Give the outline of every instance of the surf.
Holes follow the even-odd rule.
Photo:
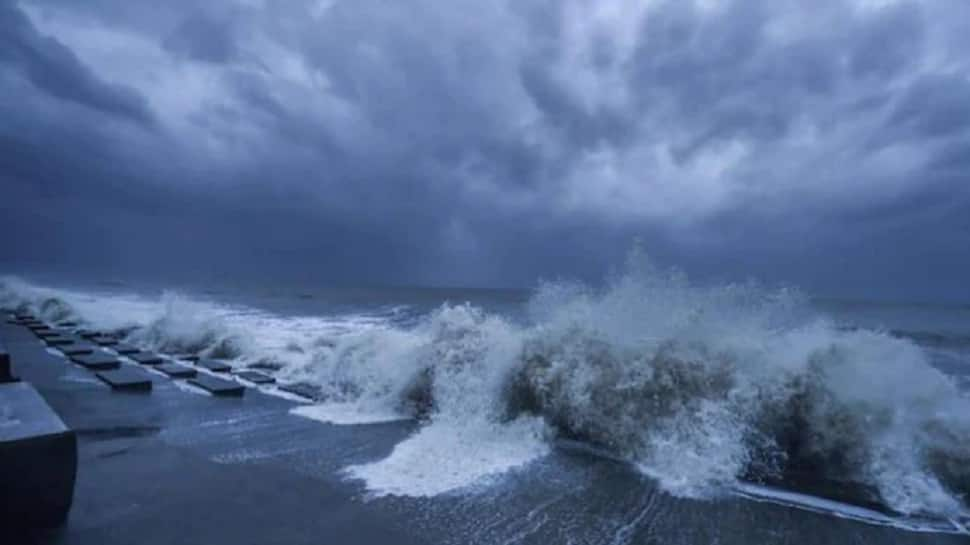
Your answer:
[[[576,441],[629,463],[674,496],[711,500],[736,495],[782,497],[757,490],[798,489],[813,481],[837,483],[858,501],[881,506],[888,516],[966,520],[965,496],[970,487],[970,403],[953,378],[930,365],[926,350],[909,337],[884,331],[845,327],[818,311],[796,290],[767,288],[753,284],[696,285],[679,271],[660,268],[635,253],[622,271],[598,288],[564,281],[541,284],[519,317],[491,313],[473,305],[447,303],[404,324],[380,312],[317,316],[287,316],[170,293],[155,297],[100,295],[42,288],[9,277],[0,283],[0,306],[33,310],[48,319],[73,319],[123,332],[128,340],[157,350],[229,358],[237,365],[268,368],[282,380],[308,382],[320,388],[316,405],[301,412],[319,420],[348,424],[408,418],[420,420],[421,428],[385,459],[347,468],[346,476],[364,481],[374,495],[435,495],[465,489],[514,469],[526,468],[560,441]]]

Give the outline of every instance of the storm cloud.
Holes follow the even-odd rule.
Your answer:
[[[970,300],[970,4],[961,1],[821,0],[816,2],[700,0],[498,1],[383,0],[168,2],[25,0],[0,5],[0,265],[15,271],[62,267],[122,275],[154,272],[343,282],[528,286],[541,277],[598,278],[621,260],[635,238],[659,261],[702,278],[790,282],[824,294]]]

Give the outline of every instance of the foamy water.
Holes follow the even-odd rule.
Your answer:
[[[848,330],[812,310],[797,293],[746,286],[696,287],[681,276],[633,259],[626,272],[601,289],[565,284],[542,285],[528,305],[526,323],[467,304],[444,305],[404,326],[384,309],[315,316],[291,316],[172,293],[151,297],[42,288],[13,278],[0,283],[0,307],[31,309],[49,320],[77,319],[92,327],[124,331],[128,341],[156,350],[228,358],[235,365],[270,369],[281,382],[306,382],[320,387],[319,402],[294,408],[294,414],[338,425],[357,425],[406,418],[420,418],[422,426],[386,458],[346,468],[347,477],[363,481],[373,495],[427,496],[472,489],[543,457],[557,436],[591,444],[635,465],[673,495],[698,498],[723,496],[750,479],[781,479],[793,469],[810,468],[819,478],[871,487],[883,502],[900,513],[958,517],[967,515],[962,497],[970,488],[970,403],[953,378],[932,366],[925,350],[910,340],[876,330]]]
[[[448,421],[432,423],[398,445],[386,459],[347,468],[346,475],[364,481],[374,496],[396,495],[426,497],[457,491],[476,485],[480,485],[515,468],[520,468],[548,453],[550,447],[544,436],[544,424],[537,419],[525,418],[503,425],[496,425],[485,422],[470,422]]]
[[[409,420],[410,416],[404,414],[390,407],[383,411],[376,407],[354,402],[347,403],[331,402],[294,407],[290,412],[296,415],[322,422],[340,425],[350,425],[373,424]]]

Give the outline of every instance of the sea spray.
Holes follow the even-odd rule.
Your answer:
[[[175,293],[167,292],[160,299],[160,312],[142,327],[138,328],[129,335],[129,341],[145,346],[153,350],[171,353],[188,353],[215,358],[234,358],[243,354],[246,350],[247,335],[244,331],[231,327],[223,317],[225,310],[217,308],[210,304],[204,304]]]
[[[910,342],[872,331],[840,331],[827,319],[811,314],[796,292],[763,290],[754,286],[693,287],[681,276],[640,266],[597,292],[576,286],[550,285],[541,289],[534,300],[536,322],[522,358],[526,365],[520,376],[531,392],[532,411],[549,419],[562,433],[598,444],[632,461],[673,494],[701,497],[717,494],[741,479],[783,478],[787,472],[813,470],[817,478],[841,480],[874,486],[888,505],[904,513],[925,512],[953,514],[964,509],[958,500],[966,475],[943,474],[931,468],[931,459],[966,459],[968,404],[951,379],[929,365],[922,350]]]

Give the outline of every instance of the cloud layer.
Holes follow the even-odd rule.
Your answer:
[[[431,1],[190,2],[179,0],[149,6],[114,0],[28,0],[0,6],[0,164],[2,238],[11,268],[68,266],[135,272],[179,270],[186,274],[234,274],[339,281],[526,286],[540,276],[598,277],[639,237],[659,259],[701,276],[792,281],[814,291],[970,300],[970,57],[970,4],[954,1],[823,0],[811,3],[790,1]]]

